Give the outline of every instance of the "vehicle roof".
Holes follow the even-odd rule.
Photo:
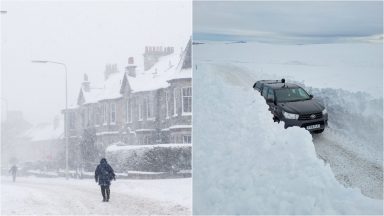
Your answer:
[[[288,88],[294,88],[299,87],[301,86],[291,83],[284,83],[278,82],[280,83],[268,83],[264,85],[267,86],[273,89]]]

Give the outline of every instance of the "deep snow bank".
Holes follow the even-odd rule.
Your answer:
[[[339,144],[345,149],[355,153],[358,156],[373,163],[377,166],[382,167],[383,161],[383,99],[374,98],[369,94],[361,92],[350,92],[345,90],[329,88],[321,89],[314,88],[312,92],[327,108],[329,115],[329,130],[326,131],[326,136]]]
[[[383,214],[381,201],[374,200],[363,196],[358,190],[345,188],[336,180],[330,168],[317,158],[311,136],[307,131],[297,128],[284,129],[282,124],[273,123],[272,118],[263,99],[250,88],[253,81],[239,71],[232,70],[228,65],[221,66],[209,64],[198,64],[198,69],[194,73],[194,127],[193,134],[194,140],[193,159],[194,179],[193,183],[194,197],[193,210],[195,214],[342,214]]]

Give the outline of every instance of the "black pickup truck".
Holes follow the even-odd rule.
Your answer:
[[[312,133],[319,133],[323,132],[328,120],[328,115],[327,111],[323,105],[317,101],[313,99],[313,95],[308,94],[303,88],[298,85],[291,83],[286,83],[284,79],[280,80],[261,80],[256,82],[252,87],[259,92],[265,99],[273,116],[273,120],[276,122],[284,121],[286,128],[293,126],[298,126],[306,129]]]

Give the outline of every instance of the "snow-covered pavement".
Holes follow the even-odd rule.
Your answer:
[[[61,215],[70,214],[82,215],[89,214],[96,214],[100,215],[107,214],[119,215],[136,214],[164,214],[183,215],[191,213],[191,201],[192,197],[191,186],[191,179],[138,180],[121,180],[113,181],[111,187],[111,197],[110,202],[106,203],[102,202],[99,186],[92,179],[80,180],[71,179],[67,181],[61,178],[47,178],[25,177],[18,178],[14,184],[9,176],[1,178],[1,215],[28,214],[42,215],[45,214],[57,214]]]

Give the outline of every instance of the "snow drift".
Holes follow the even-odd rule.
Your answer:
[[[364,196],[356,189],[345,188],[336,180],[329,166],[317,158],[311,135],[303,129],[295,128],[284,129],[283,124],[274,123],[263,98],[250,87],[254,80],[240,70],[234,70],[228,65],[209,63],[198,64],[197,69],[194,73],[194,128],[193,132],[194,142],[193,154],[195,159],[193,163],[194,175],[193,187],[194,193],[194,202],[193,209],[195,214],[383,214],[381,201],[368,198]]]

